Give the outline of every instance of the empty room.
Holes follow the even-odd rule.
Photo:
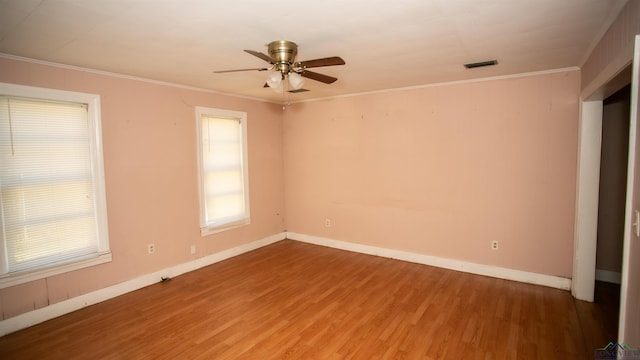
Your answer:
[[[639,68],[640,0],[489,0],[325,1],[313,3],[270,3],[262,1],[8,0],[0,4],[0,359],[640,359],[640,174],[640,148],[636,140]]]

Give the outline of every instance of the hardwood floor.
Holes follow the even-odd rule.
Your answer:
[[[604,347],[608,342],[617,340],[620,294],[620,285],[604,282],[596,281],[594,303],[585,302],[585,301],[574,300],[578,316],[586,343],[591,344],[591,348],[595,349]]]
[[[569,292],[555,289],[480,276],[285,240],[257,250],[75,312],[0,338],[0,358],[7,359],[384,359],[593,359],[593,349],[606,345],[598,336],[610,336],[585,327],[600,327],[596,304],[574,302]]]

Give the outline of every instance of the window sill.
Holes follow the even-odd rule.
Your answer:
[[[9,274],[4,277],[0,277],[0,289],[9,287],[29,282],[64,273],[112,261],[112,257],[111,252],[106,252],[98,255],[94,257],[45,269],[19,273],[15,274]]]
[[[240,220],[216,226],[210,226],[204,227],[200,229],[201,237],[203,237],[221,232],[232,229],[248,225],[250,224],[250,218],[246,218]]]

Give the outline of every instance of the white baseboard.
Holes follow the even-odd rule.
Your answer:
[[[54,318],[80,309],[159,282],[162,276],[174,277],[262,247],[285,239],[287,234],[283,232],[246,244],[232,248],[185,263],[168,268],[111,286],[82,295],[0,321],[0,337],[5,335]]]
[[[619,272],[610,271],[606,270],[596,269],[596,271],[595,276],[596,280],[606,282],[618,284],[621,284],[621,273]]]
[[[561,277],[523,271],[475,263],[408,252],[353,243],[335,240],[326,238],[295,233],[287,231],[286,235],[288,239],[355,252],[400,260],[427,265],[459,271],[498,278],[546,286],[565,290],[569,290],[571,286],[571,279]]]

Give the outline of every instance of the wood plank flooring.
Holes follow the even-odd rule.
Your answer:
[[[575,302],[567,291],[491,278],[285,240],[257,250],[75,312],[0,338],[0,359],[387,359],[593,359],[593,350],[614,339],[600,339],[609,335],[589,327],[600,327],[595,304]]]
[[[586,343],[590,349],[603,348],[608,342],[617,340],[620,294],[620,285],[597,281],[596,280],[594,303],[575,300],[576,309]]]

